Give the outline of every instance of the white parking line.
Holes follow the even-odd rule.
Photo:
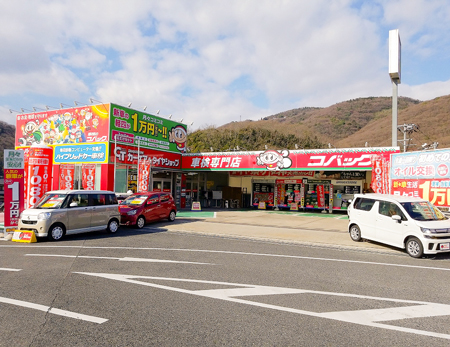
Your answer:
[[[140,258],[126,257],[122,258],[114,257],[103,257],[91,256],[69,255],[47,254],[25,254],[25,256],[51,257],[77,258],[96,259],[103,259],[123,261],[134,262],[140,262],[163,263],[176,263],[185,264],[208,265],[214,265],[214,264],[198,262],[179,261],[158,259]]]
[[[11,272],[21,271],[22,269],[6,268],[0,268],[0,271],[13,271]]]
[[[325,258],[290,255],[259,253],[213,250],[191,249],[167,248],[139,247],[113,247],[91,246],[40,246],[28,245],[24,246],[20,245],[10,246],[4,246],[0,245],[0,248],[5,247],[13,247],[42,248],[57,248],[61,249],[65,248],[69,249],[99,249],[106,250],[104,249],[117,250],[117,249],[124,250],[142,250],[153,251],[151,250],[174,252],[188,252],[211,253],[245,255],[253,256],[274,257],[283,258],[298,259],[315,260],[337,262],[361,264],[398,267],[421,269],[427,270],[450,271],[450,268],[434,267],[415,265],[406,265],[395,263],[388,263],[352,260],[345,259]]]
[[[100,317],[91,316],[69,311],[63,310],[29,302],[1,297],[0,298],[0,302],[3,303],[10,304],[27,308],[29,308],[49,313],[57,315],[76,319],[96,323],[101,324],[109,320],[108,319],[98,318]]]
[[[377,323],[381,321],[392,321],[410,318],[417,318],[441,316],[450,316],[450,305],[418,301],[366,296],[347,293],[340,293],[287,288],[223,282],[187,279],[129,275],[98,273],[74,272],[74,273],[120,281],[135,284],[200,296],[260,307],[270,309],[304,315],[367,326],[432,337],[436,337],[450,340],[450,334],[407,328],[399,326]],[[315,312],[268,304],[237,298],[243,296],[294,294],[306,294],[348,297],[355,299],[374,300],[398,303],[409,304],[409,306],[395,307],[380,309],[331,312]],[[190,290],[143,281],[139,279],[163,281],[172,281],[206,284],[223,285],[228,287],[234,286],[239,288],[199,290]]]

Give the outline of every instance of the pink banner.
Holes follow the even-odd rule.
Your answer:
[[[35,147],[31,146],[29,151],[27,177],[27,181],[26,208],[30,207],[37,203],[44,193],[51,189],[52,175],[52,159],[53,149],[50,147]]]
[[[64,190],[72,190],[74,186],[74,181],[75,165],[73,164],[65,164],[60,166],[60,172],[59,189]]]
[[[96,165],[94,164],[83,164],[82,167],[82,186],[84,190],[94,190],[95,185],[95,181]]]
[[[138,187],[138,192],[148,192],[149,184],[149,178],[151,167],[150,160],[146,159],[148,160],[140,160],[139,165],[139,173],[138,178],[139,176]]]

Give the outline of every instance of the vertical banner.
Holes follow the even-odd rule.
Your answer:
[[[59,189],[64,190],[72,190],[74,186],[74,181],[75,165],[73,164],[64,164],[60,166],[60,172]]]
[[[372,156],[372,179],[371,186],[372,190],[376,193],[383,194],[389,194],[389,161],[384,158],[385,157],[379,156]]]
[[[24,185],[23,186],[24,174],[24,151],[20,150],[4,150],[4,229],[5,233],[13,233],[18,224],[20,214],[24,208],[24,195],[23,191]]]
[[[139,169],[138,167],[139,173],[138,192],[148,192],[149,190],[149,181],[151,166],[150,160],[146,159],[141,159],[139,163]]]
[[[325,195],[324,186],[322,185],[317,185],[317,203],[319,208],[325,208]]]
[[[84,190],[94,190],[95,184],[95,182],[96,164],[82,164],[82,186]]]
[[[52,163],[53,149],[48,146],[31,146],[29,152],[27,176],[26,208],[30,207],[37,203],[44,193],[50,190],[52,177]]]

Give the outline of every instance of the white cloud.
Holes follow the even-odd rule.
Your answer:
[[[34,104],[45,103],[47,97],[81,101],[92,96],[104,101],[145,106],[192,120],[197,124],[222,124],[241,117],[255,119],[292,108],[307,106],[325,106],[357,97],[391,95],[391,86],[387,71],[387,38],[389,29],[399,28],[402,41],[402,55],[410,68],[429,67],[438,59],[441,65],[434,66],[434,77],[439,70],[439,80],[450,80],[450,70],[443,63],[449,55],[450,4],[443,0],[354,1],[346,0],[285,1],[277,2],[267,0],[229,1],[132,0],[123,2],[101,0],[13,1],[0,0],[0,44],[8,54],[0,55],[0,107],[9,108],[28,107],[20,102],[35,97]],[[404,71],[400,94],[422,100],[450,93],[449,83],[429,80],[424,72]],[[408,76],[415,76],[417,86],[408,81]]]

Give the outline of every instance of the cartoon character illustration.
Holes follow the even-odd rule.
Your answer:
[[[169,133],[169,142],[171,142],[176,143],[177,149],[181,152],[186,153],[186,149],[187,135],[186,129],[183,126],[179,125],[177,126],[172,128]]]
[[[93,117],[92,121],[92,125],[93,129],[97,130],[99,123],[99,118],[100,117],[96,116],[94,117]]]
[[[292,165],[292,161],[289,157],[289,151],[284,149],[281,153],[275,150],[267,150],[260,154],[257,158],[257,165],[264,166],[269,170],[274,171],[278,171],[282,169],[287,169]]]
[[[39,121],[37,120],[35,121],[29,121],[24,125],[22,127],[22,131],[23,137],[18,140],[20,146],[29,146],[35,143],[39,144],[42,140],[43,136],[39,128]]]

